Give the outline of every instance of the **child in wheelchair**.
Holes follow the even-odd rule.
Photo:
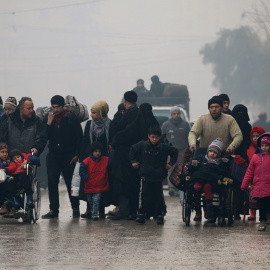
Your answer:
[[[217,138],[210,144],[205,154],[201,154],[196,157],[196,159],[193,159],[190,165],[188,165],[188,170],[191,174],[191,176],[188,185],[191,190],[196,194],[201,194],[199,193],[204,192],[205,196],[205,200],[207,213],[207,223],[216,223],[216,218],[212,204],[213,200],[212,192],[215,192],[222,196],[226,196],[227,190],[223,184],[231,183],[229,167],[229,159],[222,155],[223,151],[223,142],[221,138]]]
[[[8,172],[11,176],[8,181],[8,186],[9,194],[16,210],[19,210],[21,206],[19,201],[16,195],[19,189],[23,189],[26,194],[27,199],[27,203],[26,203],[29,208],[34,208],[32,186],[30,173],[28,175],[27,164],[30,163],[33,165],[39,165],[40,161],[38,157],[29,153],[30,154],[21,153],[21,150],[15,149],[10,152],[10,156],[13,161],[7,168]]]

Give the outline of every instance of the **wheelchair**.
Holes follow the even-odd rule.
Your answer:
[[[27,206],[27,197],[25,192],[24,189],[17,189],[17,191],[16,196],[18,200],[20,205],[20,209],[15,211],[14,216],[15,219],[19,219],[22,218],[23,222],[31,224],[36,223],[39,218],[40,218],[41,198],[40,186],[37,178],[36,177],[37,166],[35,165],[27,164],[27,173],[30,177],[32,183],[33,197],[34,208],[31,208]],[[12,203],[12,199],[8,198],[5,204]]]

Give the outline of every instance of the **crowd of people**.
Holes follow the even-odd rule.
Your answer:
[[[259,202],[260,230],[265,230],[266,224],[270,222],[270,166],[269,162],[270,134],[265,117],[260,119],[260,126],[251,127],[247,108],[240,103],[230,110],[230,100],[227,94],[212,97],[208,102],[209,113],[202,115],[196,120],[191,129],[189,124],[181,118],[181,109],[175,105],[170,109],[171,117],[160,127],[152,112],[152,106],[148,102],[137,106],[137,98],[146,94],[143,80],[139,79],[135,89],[124,93],[123,101],[119,106],[112,120],[108,118],[109,107],[106,101],[101,100],[91,106],[91,120],[87,121],[84,132],[79,120],[71,109],[65,109],[65,99],[58,94],[51,98],[51,111],[46,114],[39,107],[35,113],[32,98],[22,97],[18,104],[15,97],[8,97],[2,106],[3,111],[0,121],[0,169],[10,176],[0,184],[0,214],[11,219],[20,207],[16,197],[16,189],[19,185],[26,190],[28,207],[34,207],[30,179],[25,172],[25,165],[30,162],[38,164],[42,153],[47,145],[46,164],[48,179],[49,211],[41,217],[47,219],[57,218],[59,214],[59,179],[62,174],[67,189],[74,218],[86,218],[97,220],[106,216],[105,207],[115,205],[114,210],[106,214],[109,220],[132,220],[144,224],[147,219],[153,217],[159,225],[163,224],[167,210],[163,192],[163,180],[168,176],[169,192],[179,194],[169,180],[170,175],[178,163],[189,164],[190,171],[194,171],[190,182],[194,192],[204,192],[206,201],[205,214],[208,223],[213,223],[216,219],[212,206],[212,192],[221,175],[229,180],[228,168],[230,159],[239,165],[249,164],[245,178],[236,183],[237,204],[235,218],[238,219],[250,209],[244,209],[248,185],[253,181],[254,190],[253,198]],[[79,197],[72,196],[71,188],[74,169],[79,161],[80,188]],[[157,76],[152,76],[152,91],[157,97],[164,87]],[[195,159],[191,153],[199,148],[206,148],[206,154]],[[196,209],[195,221],[202,221],[201,209]],[[248,220],[256,220],[256,210],[252,209]],[[86,211],[80,214],[80,204],[85,201]],[[222,156],[226,152],[229,158]]]

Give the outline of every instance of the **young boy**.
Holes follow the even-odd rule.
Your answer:
[[[109,157],[102,155],[103,148],[102,144],[98,142],[94,142],[91,146],[91,153],[89,157],[83,160],[80,166],[79,175],[80,173],[81,178],[84,182],[84,191],[87,195],[87,200],[91,207],[92,217],[93,220],[98,220],[99,218],[98,213],[99,209],[99,205],[101,197],[101,193],[109,190],[108,171]]]
[[[149,128],[148,141],[142,141],[132,146],[130,152],[130,157],[133,168],[138,169],[139,167],[139,174],[141,178],[140,205],[136,222],[143,224],[145,223],[145,216],[149,209],[148,209],[151,204],[155,204],[155,215],[158,225],[164,225],[164,202],[162,180],[167,177],[168,171],[177,161],[178,151],[177,149],[166,144],[160,142],[161,138],[161,130],[159,126],[154,126]],[[168,156],[170,156],[170,162],[167,163]]]
[[[19,210],[20,208],[20,204],[15,194],[18,185],[23,187],[25,191],[27,198],[27,206],[31,208],[34,208],[33,197],[33,193],[32,189],[30,176],[27,173],[26,165],[30,162],[34,165],[39,165],[40,161],[38,157],[29,153],[30,154],[21,153],[21,151],[17,149],[15,149],[10,152],[10,155],[11,159],[15,162],[11,162],[9,166],[7,167],[8,173],[12,175],[9,180],[8,183],[10,193],[14,204],[15,210]]]

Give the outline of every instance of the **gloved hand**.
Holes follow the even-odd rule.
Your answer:
[[[198,165],[198,160],[192,160],[192,163],[191,161],[192,166],[197,167]]]

